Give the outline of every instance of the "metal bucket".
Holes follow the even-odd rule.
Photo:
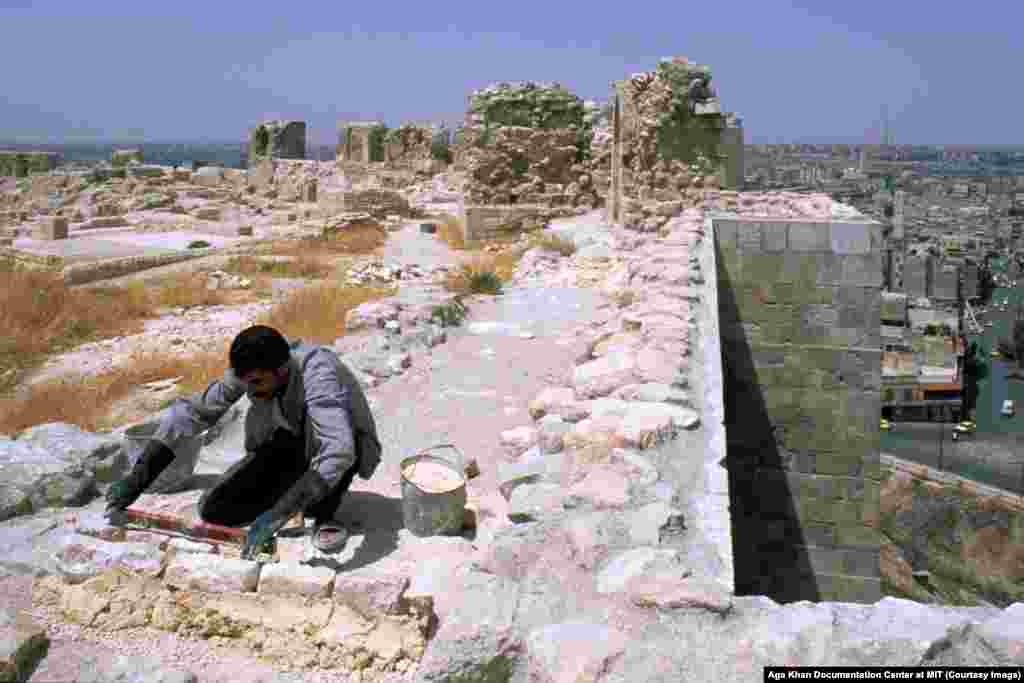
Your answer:
[[[447,536],[460,534],[464,524],[465,507],[467,499],[466,477],[464,471],[464,459],[460,451],[452,444],[440,444],[403,459],[400,464],[401,478],[402,505],[405,527],[416,536]],[[441,492],[425,490],[409,479],[406,474],[407,468],[416,464],[429,462],[438,464],[452,471],[461,483],[453,489]],[[445,457],[431,453],[440,449],[452,449],[455,453],[455,457]]]
[[[176,493],[185,489],[196,468],[202,444],[201,435],[183,441],[175,451],[175,458],[171,463],[146,490],[146,493],[158,493],[163,494]],[[132,468],[141,456],[147,444],[159,428],[159,422],[154,421],[130,427],[125,431],[123,439],[123,450]]]

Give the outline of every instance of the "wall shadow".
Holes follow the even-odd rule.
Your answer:
[[[781,434],[770,419],[764,394],[755,366],[755,355],[740,317],[733,276],[726,270],[719,245],[716,239],[714,245],[718,267],[719,320],[722,354],[724,414],[727,446],[726,463],[729,479],[730,513],[733,549],[735,592],[737,596],[764,595],[780,603],[800,601],[820,602],[820,593],[806,546],[810,542],[798,520],[796,500],[787,475],[788,470],[809,459],[807,455],[801,457],[785,449]]]

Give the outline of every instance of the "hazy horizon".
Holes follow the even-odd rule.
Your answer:
[[[556,81],[585,99],[607,100],[611,81],[654,68],[660,58],[680,55],[711,67],[723,108],[743,118],[747,143],[878,144],[884,105],[895,144],[962,146],[1024,145],[1024,136],[1012,113],[1024,110],[1024,92],[1007,86],[1021,55],[1013,30],[1024,16],[1021,6],[981,1],[962,11],[943,11],[933,4],[776,0],[743,6],[708,4],[605,11],[591,4],[523,2],[508,11],[462,1],[436,6],[331,5],[268,7],[231,2],[213,4],[182,0],[165,9],[116,0],[86,4],[0,0],[0,62],[6,66],[0,96],[0,140],[23,144],[237,143],[245,139],[248,128],[265,119],[305,119],[310,145],[335,144],[337,121],[379,119],[393,127],[408,120],[462,121],[470,92],[498,81]]]

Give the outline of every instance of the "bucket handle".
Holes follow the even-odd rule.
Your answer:
[[[424,449],[416,453],[414,457],[428,454],[432,451],[443,448],[449,448],[455,451],[458,455],[458,461],[454,463],[442,456],[435,456],[442,460],[446,460],[456,467],[458,472],[465,477],[465,459],[461,449],[451,443],[442,443]],[[412,463],[413,473],[419,461]]]

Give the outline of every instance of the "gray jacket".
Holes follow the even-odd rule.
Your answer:
[[[359,456],[359,477],[370,479],[381,458],[381,447],[372,415],[364,393],[358,381],[333,350],[323,346],[305,344],[298,340],[291,343],[288,384],[282,395],[269,400],[253,399],[245,419],[245,450],[250,453],[269,440],[283,418],[295,434],[304,434],[306,458],[311,468],[321,475],[329,487],[334,487]],[[170,405],[153,437],[175,452],[181,442],[210,428],[247,392],[245,385],[229,367],[223,377],[191,397],[177,400]],[[280,412],[275,415],[277,401]]]

